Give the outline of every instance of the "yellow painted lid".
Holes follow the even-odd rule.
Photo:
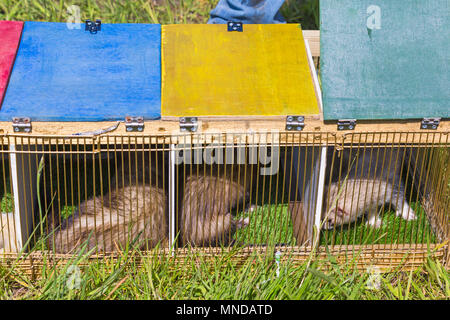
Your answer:
[[[227,32],[227,25],[211,24],[207,25],[162,25],[162,117],[201,116],[271,116],[294,115],[311,115],[320,113],[307,56],[304,40],[300,24],[244,25],[243,32]]]

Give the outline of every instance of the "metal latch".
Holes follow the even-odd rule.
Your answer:
[[[28,117],[13,117],[12,120],[13,124],[12,124],[14,132],[24,132],[28,133],[31,132],[32,129],[31,124],[31,119]]]
[[[125,124],[126,130],[127,132],[131,132],[135,131],[142,132],[144,128],[144,119],[142,116],[134,117],[130,116],[126,116],[125,119]]]
[[[179,123],[180,121],[180,131],[183,132],[196,132],[198,127],[198,121],[197,117],[181,117]]]
[[[338,120],[337,126],[338,130],[354,130],[356,126],[356,119],[341,119],[343,120]]]
[[[287,116],[286,121],[286,131],[302,131],[305,125],[304,122],[304,116]]]
[[[421,129],[428,130],[436,130],[440,124],[441,118],[423,118],[421,124]]]
[[[229,23],[228,21],[228,31],[230,32],[235,31],[239,32],[243,32],[243,23],[241,22],[234,22],[230,21]]]
[[[88,20],[85,21],[85,31],[90,31],[91,34],[95,34],[99,31],[101,31],[101,20],[97,20],[94,22],[88,19]]]

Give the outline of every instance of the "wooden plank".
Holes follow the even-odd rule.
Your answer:
[[[308,41],[311,51],[312,56],[315,57],[320,57],[320,31],[318,30],[304,30],[303,33],[304,38]]]
[[[354,245],[327,247],[319,247],[313,257],[314,261],[321,261],[319,266],[323,271],[330,268],[329,254],[335,257],[338,263],[345,264],[352,263],[355,269],[365,273],[369,267],[378,267],[380,272],[411,271],[421,267],[431,257],[445,263],[447,247],[437,244],[417,244],[387,245]],[[227,254],[229,260],[240,267],[250,259],[255,259],[255,253],[261,256],[273,255],[274,250],[281,251],[281,264],[289,261],[296,265],[304,263],[311,258],[312,247],[306,246],[304,247],[259,247],[245,248],[237,251],[233,249],[233,253],[226,249],[216,248],[199,248],[177,249],[173,255],[173,250],[167,248],[151,252],[131,253],[129,262],[139,267],[153,259],[164,256],[174,259],[176,268],[181,268],[195,261],[201,263],[214,262],[215,257],[222,254]],[[14,265],[16,270],[32,277],[41,277],[43,268],[56,267],[62,268],[73,260],[73,255],[54,254],[38,251],[17,259],[17,254],[0,254],[0,266],[8,268]],[[94,254],[79,262],[78,267],[83,268],[91,262],[97,262],[102,261],[112,263],[124,258],[117,254],[113,255]],[[450,270],[448,264],[446,269]]]
[[[199,120],[196,136],[203,134],[216,137],[219,135],[224,136],[228,139],[233,139],[241,134],[240,138],[250,137],[265,136],[265,132],[270,141],[270,132],[280,133],[280,142],[299,143],[309,142],[318,145],[322,143],[338,143],[347,142],[360,143],[382,142],[388,144],[400,143],[441,144],[450,144],[450,121],[443,121],[437,130],[420,130],[420,121],[400,121],[382,122],[378,121],[358,122],[354,131],[338,131],[336,124],[325,123],[318,119],[309,119],[302,134],[285,131],[286,121],[279,120],[245,120],[239,121]],[[77,133],[91,131],[109,127],[115,123],[107,122],[34,122],[32,126],[32,134],[20,134],[16,136],[31,137],[66,137]],[[116,130],[102,135],[102,137],[124,135],[132,137],[151,136],[166,136],[168,143],[175,143],[177,137],[190,136],[190,134],[184,134],[180,132],[179,122],[158,120],[154,121],[145,121],[143,132],[127,132],[122,122]],[[0,134],[13,134],[11,122],[0,122]],[[21,142],[20,138],[17,143]]]
[[[30,117],[32,121],[94,121],[123,120],[127,115],[142,116],[146,119],[160,119],[160,25],[142,24],[103,24],[101,31],[94,34],[84,30],[84,25],[79,25],[80,29],[68,29],[65,23],[26,22],[13,71],[0,115],[0,120],[11,121],[12,116]]]
[[[278,25],[244,25],[244,32],[227,32],[227,25],[169,25],[162,28],[163,47],[162,52],[162,116],[246,116],[309,115],[318,114],[319,110],[308,63],[302,31],[298,24],[280,24]]]
[[[23,26],[23,22],[15,21],[0,21],[0,107],[1,107],[14,62],[19,44]]]
[[[409,119],[429,117],[450,118],[450,43],[449,39],[450,19],[450,2],[446,0],[424,0],[420,1],[402,0],[345,0],[341,1],[323,0],[320,7],[321,13],[321,74],[324,103],[324,120],[356,118],[354,119]]]

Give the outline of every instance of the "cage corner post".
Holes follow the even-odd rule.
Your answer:
[[[26,250],[30,248],[30,238],[33,233],[33,229],[34,213],[36,209],[37,192],[37,174],[38,168],[36,158],[39,155],[31,153],[32,149],[24,145],[10,144],[9,148],[10,154],[9,160],[10,164],[12,189],[13,193],[15,234],[16,246],[18,250]]]
[[[175,182],[176,184],[175,175],[175,169],[176,171],[175,162],[175,144],[170,144],[169,159],[169,241],[169,245],[170,255],[174,256],[174,251],[176,246],[175,241],[175,227],[176,219],[175,214],[176,210],[175,195],[176,189]]]

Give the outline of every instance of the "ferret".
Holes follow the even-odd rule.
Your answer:
[[[103,197],[103,207],[101,197],[96,197],[83,202],[74,214],[62,222],[60,227],[54,228],[54,234],[49,235],[50,248],[59,253],[70,253],[86,244],[88,250],[95,248],[106,253],[124,249],[127,242],[136,241],[140,249],[147,249],[153,247],[158,243],[165,246],[168,230],[166,212],[166,195],[164,190],[153,186],[140,184],[126,186]]]
[[[323,214],[323,229],[333,229],[338,226],[356,221],[356,220],[367,212],[367,224],[373,227],[378,228],[383,224],[378,214],[379,207],[389,202],[396,211],[396,215],[401,217],[406,220],[416,220],[415,213],[404,199],[404,193],[403,189],[394,189],[391,183],[377,179],[348,179],[346,183],[342,183],[340,187],[337,183],[332,183],[329,188],[328,207]],[[327,202],[327,197],[323,200]]]
[[[252,210],[254,208],[249,206],[250,192],[249,188],[251,176],[250,169],[245,170],[241,167],[240,174],[237,166],[233,168],[233,175],[230,174],[231,170],[231,166],[227,168],[227,175],[215,173],[211,173],[207,168],[203,173],[198,175],[194,174],[187,177],[184,186],[184,191],[181,208],[181,237],[183,245],[190,244],[196,246],[226,246],[234,243],[233,236],[238,229],[246,227],[249,223],[249,218],[236,219],[231,213],[235,208],[240,208],[244,211]]]
[[[6,213],[1,212],[0,215],[0,253],[7,252],[11,253],[15,253],[19,251],[16,242],[16,236],[14,218],[14,213],[10,212]]]

